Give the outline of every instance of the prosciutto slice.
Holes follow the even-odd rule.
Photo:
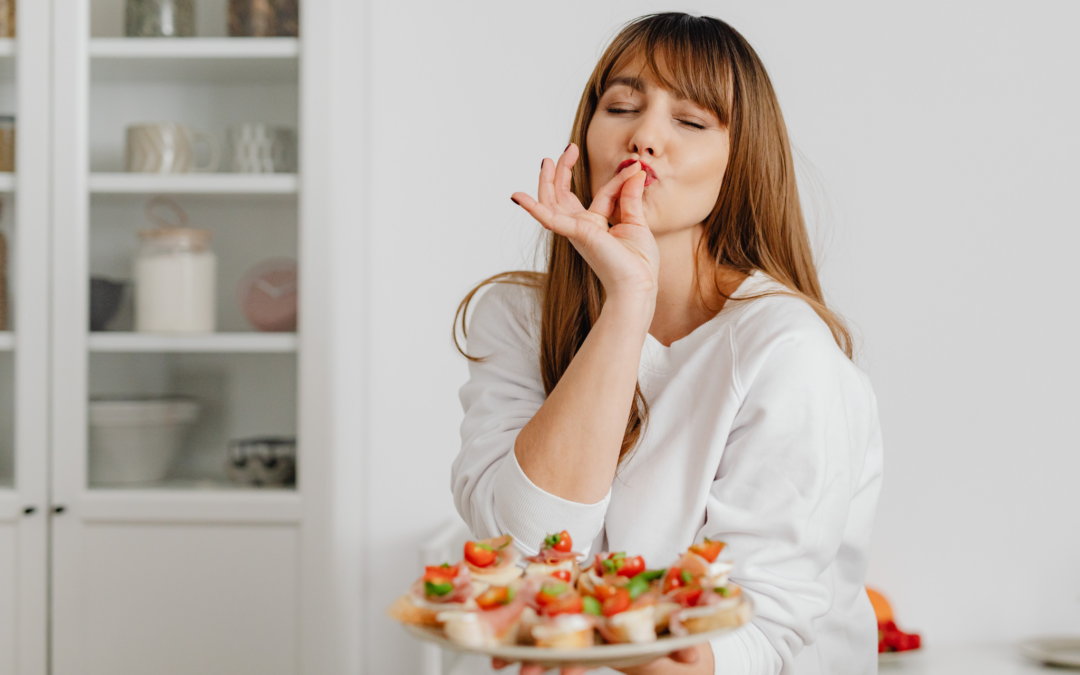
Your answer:
[[[582,556],[581,553],[572,551],[566,552],[560,551],[550,548],[540,550],[540,554],[524,558],[527,562],[543,564],[556,564],[568,560],[576,560]]]
[[[470,570],[460,565],[458,573],[451,582],[453,587],[452,591],[442,596],[427,596],[423,577],[417,580],[410,589],[410,593],[421,600],[435,604],[465,603],[473,594],[473,585]]]

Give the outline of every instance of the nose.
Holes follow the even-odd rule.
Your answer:
[[[638,123],[635,127],[630,137],[628,150],[641,156],[657,157],[663,153],[665,141],[664,135],[666,130],[664,123],[666,116],[659,110],[660,106],[651,106],[638,119]]]

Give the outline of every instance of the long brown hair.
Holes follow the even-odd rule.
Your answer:
[[[759,269],[783,285],[788,292],[806,301],[829,327],[839,347],[852,358],[851,337],[844,323],[824,302],[801,209],[789,141],[777,98],[762,62],[747,41],[729,25],[717,19],[677,13],[664,13],[641,17],[627,24],[610,44],[595,67],[579,104],[570,139],[580,147],[581,155],[572,172],[572,190],[587,209],[592,200],[586,134],[611,75],[642,57],[645,68],[662,86],[715,113],[730,134],[730,154],[718,199],[704,226],[697,253],[700,260],[709,260],[717,270],[725,267],[747,274]],[[586,338],[604,303],[604,290],[597,276],[565,237],[551,233],[547,238],[547,273],[515,271],[492,276],[471,290],[460,303],[455,319],[454,341],[460,352],[473,361],[457,341],[457,324],[466,338],[466,311],[477,290],[490,283],[513,283],[543,290],[539,363],[546,394],[552,392]],[[638,385],[629,414],[619,457],[621,462],[641,438],[648,416],[648,406]]]

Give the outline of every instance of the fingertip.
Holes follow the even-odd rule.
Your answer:
[[[511,196],[510,198],[513,203],[519,206],[520,206],[520,203],[515,197]]]

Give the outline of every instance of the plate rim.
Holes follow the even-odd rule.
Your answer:
[[[750,624],[754,615],[754,606],[750,598],[745,598],[750,614],[744,624],[678,637],[666,636],[649,643],[601,644],[576,650],[556,649],[526,645],[499,645],[494,647],[474,648],[454,642],[446,637],[437,628],[401,623],[407,632],[417,639],[457,652],[500,658],[511,662],[530,661],[545,663],[583,663],[593,667],[598,664],[661,655],[733,634]]]
[[[1080,657],[1067,657],[1063,659],[1051,651],[1047,643],[1068,643],[1075,649],[1080,650],[1080,635],[1073,634],[1069,635],[1063,634],[1059,635],[1047,635],[1028,638],[1016,643],[1016,647],[1022,655],[1045,664],[1072,666],[1080,666]]]

